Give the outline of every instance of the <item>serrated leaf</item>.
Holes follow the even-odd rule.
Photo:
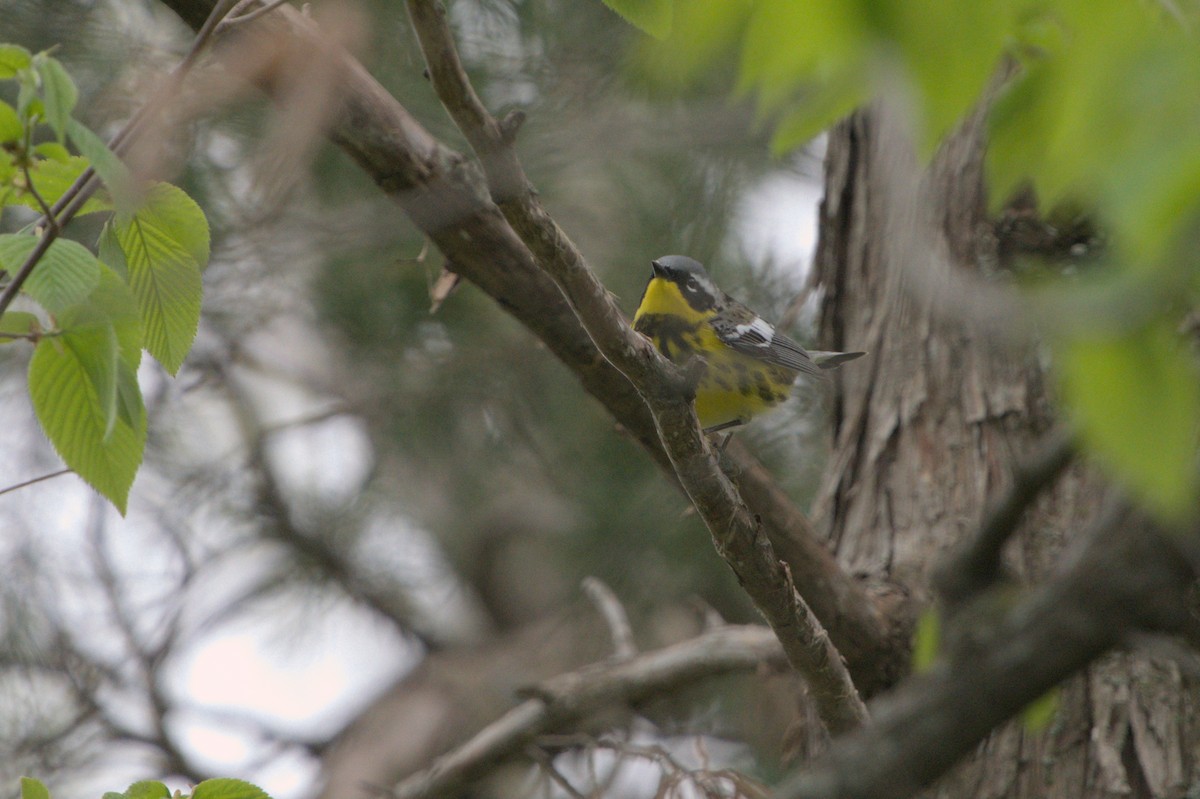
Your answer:
[[[1060,705],[1060,695],[1058,689],[1052,689],[1025,707],[1021,713],[1022,722],[1026,730],[1033,733],[1039,732],[1047,727],[1054,718]]]
[[[104,419],[104,440],[111,435],[117,416],[117,380],[119,353],[119,343],[112,323],[99,307],[86,302],[62,313],[58,319],[61,332],[59,338],[63,345],[71,350],[91,381],[99,408]]]
[[[19,71],[30,66],[32,55],[26,48],[13,44],[0,44],[0,79],[10,79],[16,76]]]
[[[1200,425],[1200,379],[1190,356],[1180,348],[1171,331],[1165,328],[1142,329],[1121,337],[1078,337],[1059,342],[1057,360],[1063,396],[1088,448],[1151,509],[1173,522],[1192,512],[1196,496],[1196,435]]]
[[[144,404],[138,402],[130,421],[121,414],[110,424],[89,372],[89,365],[82,362],[78,353],[91,347],[102,350],[102,345],[92,342],[77,346],[64,346],[56,339],[43,339],[35,349],[29,368],[29,388],[34,409],[43,430],[66,465],[114,504],[121,513],[125,513],[129,490],[142,459],[146,437],[146,417]],[[106,334],[91,332],[76,335],[100,337]]]
[[[143,404],[143,399],[137,377],[136,366],[131,366],[125,359],[118,361],[117,382],[117,418],[130,427],[135,426],[138,415]]]
[[[673,13],[673,0],[603,0],[604,4],[640,30],[660,40],[665,38],[671,33]]]
[[[24,134],[24,127],[15,109],[6,102],[0,101],[0,144],[20,141]]]
[[[46,203],[52,206],[74,183],[89,165],[85,158],[78,156],[72,156],[65,161],[49,159],[38,159],[30,168],[30,176],[36,189]],[[113,206],[106,193],[97,191],[81,208],[77,215],[112,210]],[[41,212],[41,207],[30,193],[24,192],[16,194],[5,200],[5,204],[21,204]]]
[[[128,787],[124,794],[127,799],[169,799],[171,795],[170,791],[164,783],[157,781],[140,781],[134,783]]]
[[[86,126],[72,118],[67,122],[67,132],[71,141],[79,151],[88,161],[122,207],[127,207],[131,200],[130,194],[133,183],[132,176],[124,163],[99,136]]]
[[[0,345],[20,340],[9,336],[26,336],[38,327],[41,327],[37,315],[27,312],[10,310],[5,312],[0,318]]]
[[[49,247],[21,289],[52,314],[56,314],[83,301],[99,285],[100,263],[88,250],[76,242],[57,238]],[[38,242],[38,237],[28,234],[0,234],[0,267],[12,273],[18,270]]]
[[[97,246],[99,259],[125,281],[128,281],[128,267],[120,242],[117,237],[113,220],[109,220],[104,226],[99,237]]]
[[[129,286],[111,270],[101,265],[98,287],[88,296],[88,302],[100,309],[112,323],[118,342],[122,362],[135,371],[140,364],[143,345],[143,338],[140,317],[135,299]]]
[[[270,799],[269,795],[256,785],[241,780],[226,778],[207,779],[197,785],[192,794],[192,799]]]
[[[941,642],[940,616],[936,608],[930,607],[921,614],[916,625],[912,650],[912,667],[914,672],[919,673],[929,670],[935,661],[940,650]]]
[[[161,182],[150,189],[141,208],[133,215],[118,215],[114,230],[127,264],[129,279],[141,315],[145,348],[172,374],[177,373],[198,331],[202,291],[201,271],[208,260],[209,236],[207,222],[200,208],[182,190]]]
[[[39,780],[32,778],[20,777],[21,793],[21,799],[50,799],[50,793],[44,784]]]
[[[39,55],[35,60],[37,70],[42,80],[42,91],[45,117],[47,122],[55,132],[60,142],[65,139],[68,122],[78,100],[78,90],[74,81],[60,61],[52,57]]]

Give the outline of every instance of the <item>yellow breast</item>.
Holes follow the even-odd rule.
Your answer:
[[[784,401],[788,396],[797,373],[784,368],[764,362],[727,347],[706,327],[708,334],[716,344],[716,349],[706,350],[707,367],[698,385],[695,407],[702,429],[745,422]]]
[[[697,354],[705,357],[706,367],[697,386],[695,408],[701,425],[704,429],[744,422],[786,399],[796,372],[760,360],[732,349],[719,339],[709,322],[715,311],[698,312],[686,303],[675,286],[667,281],[655,279],[650,281],[634,320],[634,328],[650,338],[668,359],[681,365]]]

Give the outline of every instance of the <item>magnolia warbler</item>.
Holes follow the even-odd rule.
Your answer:
[[[666,255],[652,262],[653,272],[634,317],[634,329],[650,338],[661,352],[673,362],[683,364],[696,354],[705,362],[696,387],[695,409],[701,426],[707,433],[738,426],[785,400],[798,374],[814,375],[865,354],[861,352],[809,352],[775,330],[774,326],[715,286],[700,263],[683,255]]]

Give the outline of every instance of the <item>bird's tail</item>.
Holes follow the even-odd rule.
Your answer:
[[[844,363],[858,358],[866,354],[864,351],[848,352],[834,352],[810,351],[808,354],[815,364],[822,369],[832,369],[837,367]]]

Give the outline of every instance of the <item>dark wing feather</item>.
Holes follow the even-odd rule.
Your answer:
[[[713,319],[711,323],[718,337],[734,350],[766,362],[809,375],[820,375],[820,370],[805,350],[792,340],[777,332],[772,326],[743,307],[732,313]]]

